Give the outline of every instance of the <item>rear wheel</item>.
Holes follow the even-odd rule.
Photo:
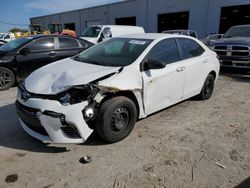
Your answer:
[[[206,79],[201,92],[199,95],[199,96],[202,100],[206,100],[210,98],[213,92],[214,88],[214,83],[215,79],[212,74],[209,74]]]
[[[100,108],[96,123],[96,130],[100,137],[101,137],[106,141],[112,143],[117,142],[125,138],[130,134],[134,127],[137,117],[137,110],[135,105],[133,101],[126,97],[120,96],[122,97],[115,97],[108,100],[104,102]]]
[[[15,82],[15,76],[13,72],[9,69],[4,67],[0,67],[0,91],[9,89],[9,88],[13,86]]]

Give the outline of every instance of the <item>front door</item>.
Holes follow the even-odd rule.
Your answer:
[[[17,53],[17,65],[19,74],[21,78],[23,78],[27,77],[30,73],[39,68],[54,61],[56,61],[56,56],[54,50],[54,38],[52,37],[38,39],[36,40],[31,42],[23,48],[27,49],[25,54],[21,53]]]
[[[142,72],[143,80],[143,87],[144,101],[146,114],[150,114],[165,108],[178,102],[182,100],[182,96],[183,92],[185,75],[185,68],[182,61],[180,61],[179,53],[176,41],[175,39],[166,39],[157,43],[151,50],[146,58],[147,60],[151,59],[164,62],[166,65],[166,67],[162,69],[153,69],[146,71]]]

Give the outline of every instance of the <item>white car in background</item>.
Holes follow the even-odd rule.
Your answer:
[[[80,37],[81,38],[86,40],[95,44],[99,43],[110,38],[117,37],[122,35],[133,34],[141,34],[145,33],[143,27],[135,26],[114,25],[95,25],[90,27],[89,27],[84,31]]]
[[[129,135],[138,119],[144,118],[153,113],[194,96],[198,95],[202,100],[210,99],[214,89],[214,84],[219,75],[219,62],[215,53],[198,40],[187,36],[163,34],[135,34],[110,39],[94,46],[74,57],[62,60],[39,69],[32,73],[23,83],[19,85],[16,106],[18,116],[23,129],[32,136],[46,143],[84,143],[94,130],[107,142],[118,142]]]
[[[7,41],[5,42],[10,42],[11,40],[15,40],[16,39],[14,34],[12,33],[0,33],[0,40]]]

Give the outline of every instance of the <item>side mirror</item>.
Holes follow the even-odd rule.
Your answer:
[[[25,55],[26,55],[31,52],[29,48],[24,48],[20,50],[20,54]]]
[[[98,38],[98,43],[103,41],[104,37],[105,38],[103,33],[101,33],[100,36],[99,40]]]
[[[157,60],[153,59],[149,59],[148,61],[144,63],[144,71],[154,69],[162,69],[166,67],[166,64],[164,62]]]

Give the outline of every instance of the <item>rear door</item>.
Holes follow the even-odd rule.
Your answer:
[[[55,45],[55,41],[54,37],[44,37],[46,38],[42,38],[31,41],[30,43],[21,48],[17,54],[17,65],[20,76],[23,78],[29,75],[30,73],[39,68],[56,60],[55,56],[54,55]],[[23,48],[27,49],[28,52],[25,54],[21,54],[20,52]]]
[[[166,39],[157,43],[151,50],[146,58],[146,61],[151,59],[163,62],[166,64],[166,67],[162,69],[158,69],[150,70],[142,72],[143,80],[143,89],[145,109],[147,114],[150,114],[157,111],[167,107],[178,102],[182,99],[182,95],[184,86],[184,75],[185,77],[183,66],[183,62],[178,61],[180,60],[177,44],[175,39]]]
[[[185,38],[178,38],[177,40],[180,51],[181,58],[183,63],[183,67],[185,67],[185,82],[183,94],[183,99],[186,99],[198,94],[200,92],[207,74],[208,69],[207,65],[206,65],[209,61],[208,57],[207,57],[204,49],[195,41],[191,39]]]
[[[81,42],[76,39],[67,37],[59,37],[57,38],[58,44],[56,52],[56,56],[57,60],[59,60],[73,56],[85,50],[88,46],[87,44],[84,44],[84,42]]]

